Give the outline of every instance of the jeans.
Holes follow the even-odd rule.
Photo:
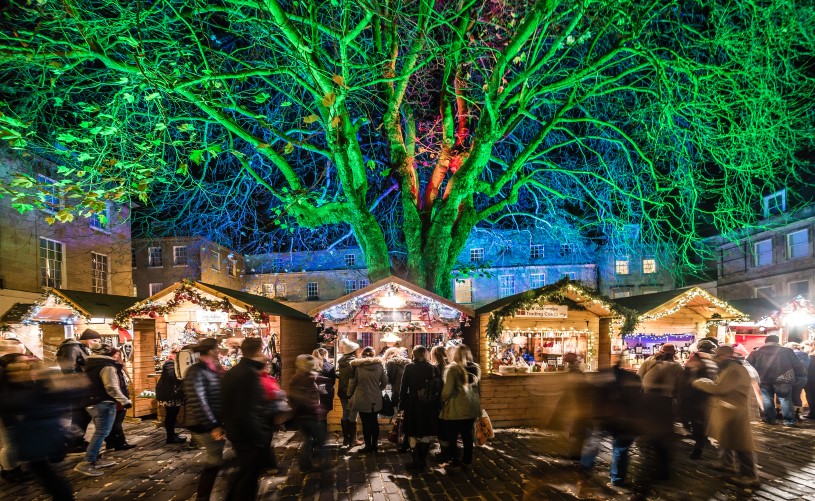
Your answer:
[[[205,449],[206,457],[206,467],[220,467],[223,462],[223,452],[225,444],[225,440],[215,440],[209,432],[201,433],[192,432],[191,434],[196,443]]]
[[[626,435],[616,435],[612,434],[612,460],[610,470],[610,479],[613,484],[624,484],[626,479],[629,461],[629,454],[630,448],[634,441],[633,437]],[[601,433],[596,429],[586,440],[581,454],[580,463],[582,469],[585,473],[589,473],[593,470],[596,458],[599,451]]]
[[[340,397],[342,408],[342,420],[350,421],[356,423],[357,419],[359,413],[350,409],[350,399],[346,398]]]
[[[795,414],[792,399],[792,384],[760,384],[760,388],[764,407],[764,420],[769,423],[774,423],[776,418],[776,413],[774,397],[777,397],[780,402],[784,424],[795,424]]]
[[[85,460],[90,463],[96,463],[104,440],[108,435],[113,427],[116,416],[116,403],[111,401],[103,401],[91,406],[87,408],[93,420],[95,430],[92,436],[86,453]]]
[[[325,422],[312,417],[297,419],[298,426],[303,436],[303,441],[300,452],[299,465],[301,469],[308,469],[312,467],[312,449],[316,448],[318,451],[318,459],[321,463],[325,458],[324,444],[326,439],[327,431]]]
[[[121,409],[116,411],[113,427],[105,440],[106,447],[111,449],[122,446],[127,444],[123,429],[123,422],[126,416],[126,409]]]

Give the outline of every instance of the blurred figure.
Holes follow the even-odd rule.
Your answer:
[[[191,349],[199,355],[199,360],[189,368],[183,380],[183,385],[186,404],[188,428],[197,444],[203,446],[206,452],[206,461],[205,466],[199,478],[196,501],[205,501],[209,499],[223,460],[223,452],[225,441],[225,435],[221,419],[221,375],[224,371],[219,364],[218,341],[213,338],[205,338]]]
[[[179,436],[175,431],[175,426],[180,408],[184,403],[183,382],[176,377],[175,364],[176,355],[180,349],[176,344],[167,360],[162,364],[161,373],[155,388],[158,405],[164,408],[165,412],[164,419],[164,426],[166,434],[166,445],[185,443],[186,437]]]
[[[349,383],[353,377],[354,369],[351,364],[356,358],[356,351],[360,348],[358,344],[344,337],[339,344],[339,350],[342,355],[338,361],[338,387],[337,389],[342,407],[341,427],[343,434],[343,446],[353,447],[356,443],[356,437],[357,419],[358,413],[351,408],[348,390]]]
[[[804,389],[808,404],[808,413],[804,417],[808,419],[815,419],[815,343],[810,341],[808,345],[808,351],[809,361],[807,367],[807,381]]]
[[[641,408],[642,389],[640,379],[632,372],[625,370],[618,364],[612,368],[601,370],[598,374],[589,376],[586,387],[584,404],[592,407],[593,427],[591,435],[585,440],[580,460],[581,478],[579,485],[579,493],[583,489],[585,482],[593,470],[603,434],[608,433],[612,438],[612,460],[610,470],[610,485],[618,487],[626,487],[630,448],[641,428],[641,417],[631,410]]]
[[[14,355],[13,359],[7,360],[2,378],[6,381],[0,404],[0,418],[9,433],[10,440],[18,445],[17,450],[19,461],[28,461],[28,466],[53,500],[69,501],[74,499],[71,486],[65,478],[52,467],[51,463],[61,461],[66,456],[65,439],[60,421],[69,408],[69,402],[81,396],[84,389],[85,381],[78,381],[73,377],[65,376],[57,379],[46,370],[33,364],[30,359],[22,355]]]
[[[74,471],[90,476],[100,476],[104,473],[99,469],[114,465],[116,461],[101,459],[100,454],[102,443],[112,430],[116,417],[118,402],[125,410],[133,406],[130,399],[121,392],[121,383],[115,361],[112,357],[115,349],[108,345],[102,344],[92,350],[92,354],[86,359],[85,372],[90,382],[90,394],[88,412],[92,416],[95,429],[83,461],[76,465]]]
[[[647,360],[652,362],[642,377],[642,382],[644,394],[642,404],[642,411],[648,413],[649,419],[649,425],[645,432],[645,440],[650,457],[647,463],[651,470],[646,474],[650,477],[646,483],[668,479],[670,475],[671,453],[673,446],[673,424],[674,420],[673,409],[673,402],[678,392],[678,387],[683,371],[682,367],[676,360],[676,351],[674,345],[665,343],[660,352]]]
[[[779,337],[775,335],[768,335],[765,340],[765,344],[750,354],[746,360],[758,371],[761,379],[760,387],[762,395],[764,414],[764,422],[768,424],[774,424],[776,420],[775,398],[777,397],[780,403],[784,426],[796,426],[795,414],[792,399],[792,389],[797,377],[805,375],[803,365],[800,360],[791,349],[779,345]]]
[[[121,403],[117,402],[116,407],[116,414],[111,431],[105,439],[106,446],[106,450],[111,450],[122,451],[131,449],[136,446],[127,443],[124,433],[123,426],[123,422],[126,416],[126,410]],[[111,348],[111,356],[115,362],[114,367],[115,367],[121,393],[129,399],[129,377],[124,366],[124,361],[122,357],[122,352],[116,348]]]
[[[369,346],[364,348],[361,354],[362,358],[352,361],[353,376],[348,385],[348,393],[351,409],[359,413],[362,424],[363,437],[365,445],[360,453],[374,453],[378,451],[379,429],[379,424],[377,420],[377,414],[382,408],[382,392],[387,386],[388,382],[383,359],[375,356],[374,348]]]
[[[430,350],[430,362],[434,367],[442,379],[443,386],[443,375],[446,368],[449,363],[446,350],[443,346],[437,345]],[[443,417],[439,416],[438,423],[438,435],[440,450],[436,459],[442,463],[452,460],[449,456],[450,451],[448,443],[446,439],[447,434],[446,429],[447,424]]]
[[[330,412],[333,408],[335,393],[335,382],[338,377],[333,362],[329,357],[328,351],[324,348],[318,348],[313,351],[312,355],[315,359],[317,371],[320,377],[317,383],[320,390],[320,402],[326,413]]]
[[[273,405],[265,396],[261,378],[268,359],[262,352],[262,342],[260,338],[245,338],[241,345],[242,357],[236,366],[226,372],[223,379],[222,408],[224,429],[236,453],[239,465],[238,470],[232,478],[226,500],[252,500],[256,498],[259,485],[259,478],[263,470],[268,464],[273,433]]]
[[[430,447],[431,438],[439,433],[437,428],[440,402],[423,401],[418,395],[419,391],[427,386],[429,381],[442,378],[442,373],[427,361],[428,351],[424,346],[418,345],[413,350],[413,361],[405,367],[401,380],[399,403],[404,413],[403,429],[406,437],[405,442],[409,442],[413,452],[413,461],[405,467],[411,472],[420,473],[427,469],[427,457]]]
[[[760,485],[756,464],[755,447],[748,414],[751,380],[746,368],[735,358],[732,346],[723,345],[716,349],[716,360],[720,367],[719,377],[716,382],[706,379],[699,379],[693,383],[695,387],[714,396],[715,402],[711,412],[709,434],[719,442],[722,469],[733,472],[737,466],[740,475],[732,479],[737,484],[754,487]]]
[[[809,354],[803,351],[801,344],[792,342],[786,344],[786,347],[792,349],[796,356],[801,362],[803,366],[803,374],[797,373],[792,390],[792,403],[795,409],[795,414],[796,422],[801,419],[801,411],[803,406],[802,399],[802,394],[803,390],[806,385],[808,377],[809,358]]]
[[[697,351],[691,355],[685,364],[679,392],[679,408],[684,423],[689,423],[691,431],[691,437],[694,441],[694,447],[690,459],[700,459],[705,445],[708,441],[706,437],[708,409],[708,394],[693,387],[692,383],[698,379],[704,378],[715,381],[718,374],[718,367],[713,358],[713,351],[716,346],[711,340],[703,339],[697,343]]]
[[[299,460],[300,471],[306,473],[327,467],[324,447],[327,431],[325,420],[326,412],[322,405],[317,383],[317,370],[319,370],[319,360],[310,355],[299,355],[296,359],[296,372],[291,381],[289,389],[289,397],[298,427],[303,437]],[[316,467],[312,462],[312,452],[317,450],[318,463]]]
[[[20,482],[27,479],[17,460],[16,444],[12,439],[10,432],[10,427],[17,422],[18,418],[13,414],[8,414],[4,420],[0,415],[0,478],[12,482]],[[18,361],[25,351],[25,347],[17,339],[7,339],[0,341],[0,399],[4,398],[8,391],[13,390],[13,384],[9,382],[6,370],[8,364]],[[4,421],[10,423],[5,426]]]
[[[270,374],[273,369],[271,360],[267,359],[267,362],[259,375],[264,397],[272,406],[275,411],[281,407],[277,403],[286,403],[286,394],[282,391],[276,378]],[[274,437],[274,425],[273,431],[269,438],[268,452],[269,452],[265,467],[268,470],[272,470],[277,469],[277,462],[273,443]]]
[[[411,361],[403,356],[403,349],[398,347],[395,347],[386,349],[384,357],[386,372],[390,389],[391,399],[396,410],[400,405],[400,389],[405,368]],[[410,442],[404,439],[400,448],[400,452],[407,452]]]
[[[93,329],[85,329],[77,339],[69,338],[62,342],[56,352],[56,360],[63,374],[75,374],[84,372],[86,359],[90,356],[90,346],[101,344],[101,335]],[[88,426],[92,419],[85,406],[81,403],[75,402],[71,409],[71,434],[69,438],[69,452],[85,452],[88,444],[84,437]]]
[[[442,404],[441,417],[446,420],[445,439],[450,450],[449,457],[452,462],[451,467],[462,466],[466,469],[471,468],[474,445],[473,428],[475,419],[481,416],[480,391],[480,383],[481,373],[479,365],[474,363],[471,351],[468,346],[462,344],[455,348],[452,361],[444,371],[444,384],[441,396]],[[460,434],[463,446],[463,456],[460,461],[458,457],[457,444]]]
[[[748,362],[746,358],[750,353],[744,345],[737,344],[733,346],[735,358],[744,366],[751,378],[753,391],[750,398],[749,417],[751,421],[762,418],[763,413],[763,406],[760,388],[760,376],[754,367]]]
[[[589,406],[583,405],[583,393],[587,391],[585,375],[580,369],[579,359],[575,353],[568,353],[563,356],[563,363],[568,370],[563,382],[563,393],[558,401],[550,422],[551,427],[566,434],[567,442],[566,456],[573,459],[580,459],[585,439],[591,428],[592,411]]]

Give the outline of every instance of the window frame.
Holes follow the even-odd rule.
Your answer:
[[[306,296],[307,300],[314,300],[319,299],[319,283],[315,281],[308,281],[306,289]],[[314,291],[312,294],[312,285]]]
[[[149,283],[148,286],[148,297],[151,297],[163,290],[165,288],[163,283]],[[158,286],[155,291],[154,290],[154,286]]]
[[[455,302],[459,304],[470,304],[474,302],[473,285],[473,281],[471,277],[464,277],[462,278],[454,278],[454,290],[453,288]],[[459,290],[461,290],[465,293],[469,294],[469,301],[463,301],[464,297],[459,297]],[[460,287],[459,284],[467,284],[469,287]]]
[[[220,252],[218,251],[211,251],[210,256],[212,261],[211,266],[212,270],[220,273],[221,269],[220,262]]]
[[[545,244],[530,244],[530,259],[541,259],[545,258]]]
[[[66,266],[66,256],[65,245],[63,242],[39,236],[39,252],[38,256],[40,265],[40,284],[44,287],[50,287],[58,289],[63,288],[67,273]],[[44,271],[53,268],[43,265],[52,262],[59,264],[58,276],[50,279]],[[47,243],[55,244],[59,246],[59,250],[55,249],[49,249]],[[50,254],[51,252],[59,254],[59,260],[51,259]],[[46,242],[45,251],[47,256],[43,257],[43,243]]]
[[[163,268],[163,248],[160,246],[156,246],[154,247],[148,247],[148,268]],[[154,249],[158,251],[158,265],[154,261],[154,257],[153,253]]]
[[[64,208],[64,201],[62,197],[59,193],[59,188],[56,180],[44,174],[38,173],[34,176],[38,184],[51,186],[51,189],[43,189],[43,191],[48,191],[52,195],[44,195],[43,206],[42,211],[51,214],[55,214]],[[48,201],[50,199],[56,199],[56,203]]]
[[[287,286],[286,282],[280,282],[274,284],[274,298],[287,298]]]
[[[657,273],[657,266],[655,258],[649,257],[651,258],[642,258],[642,274],[653,274]],[[646,262],[650,265],[647,269]]]
[[[809,232],[808,228],[804,228],[786,234],[786,241],[787,259],[799,259],[809,257],[810,252],[809,247]],[[793,256],[792,253],[793,245],[791,242],[793,236],[798,234],[803,234],[806,239],[803,243],[795,244],[798,246],[804,245],[804,255]]]
[[[135,247],[131,246],[131,261],[132,269],[137,269],[137,250]]]
[[[348,267],[352,267],[356,266],[356,255],[352,253],[346,253],[344,256],[345,266]]]
[[[810,280],[797,280],[799,281],[789,282],[788,284],[789,296],[796,297],[800,295],[805,297],[805,298],[809,299],[810,295]],[[802,294],[797,294],[793,292],[793,284],[806,284],[807,291],[806,295]]]
[[[91,252],[92,263],[92,281],[91,288],[93,293],[108,294],[110,289],[110,261],[108,255],[95,252]],[[104,258],[100,261],[104,263],[104,270],[97,269],[101,258]],[[101,277],[97,276],[100,272],[104,275]],[[99,281],[102,285],[100,286],[96,285]]]
[[[577,279],[577,272],[572,271],[569,271],[565,272],[561,272],[561,278],[566,277],[567,277],[572,281],[576,281]]]
[[[89,218],[89,225],[91,229],[107,234],[110,234],[110,218],[111,209],[110,204],[106,202],[105,205],[104,213],[106,221],[103,225],[100,219],[98,219],[99,213],[93,212]],[[94,223],[98,221],[97,225]]]
[[[757,298],[770,298],[775,297],[775,295],[774,286],[770,285],[770,286],[755,287],[754,290],[754,297]],[[762,295],[758,292],[762,290],[769,290],[771,294],[767,295]]]
[[[615,271],[615,275],[620,276],[627,276],[631,274],[630,259],[627,258],[623,259],[615,258],[615,265],[614,269]]]
[[[786,212],[786,189],[782,189],[774,193],[764,196],[762,206],[764,218],[768,218],[771,216],[776,214],[776,212],[772,212],[772,209],[778,209],[777,215]],[[772,207],[770,205],[770,201],[780,199],[781,200],[780,209],[777,203]]]
[[[470,263],[483,263],[485,258],[485,251],[484,247],[474,247],[469,249],[470,259]]]
[[[189,246],[185,245],[180,246],[173,246],[173,267],[189,267]],[[179,256],[177,252],[180,249],[184,249],[183,254],[183,260],[179,260]]]
[[[531,273],[530,276],[530,286],[533,290],[534,289],[546,286],[546,274],[545,272],[543,273]],[[535,285],[536,280],[535,277],[542,277],[544,278],[540,281],[540,285]]]
[[[499,298],[503,298],[511,296],[516,294],[516,284],[515,275],[499,275],[498,288]],[[510,289],[510,282],[511,284],[511,292]]]
[[[755,268],[769,266],[773,264],[773,243],[772,238],[768,238],[757,242],[753,242],[753,263]],[[760,244],[764,244],[769,242],[769,251],[761,253],[758,248]],[[760,262],[760,257],[769,253],[769,262],[763,263]]]

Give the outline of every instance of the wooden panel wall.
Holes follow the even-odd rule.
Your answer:
[[[285,391],[288,391],[288,386],[295,370],[295,360],[298,355],[303,354],[311,354],[313,350],[317,348],[316,326],[311,320],[301,319],[295,319],[280,317],[280,333],[279,337],[282,368],[282,372],[281,385]]]
[[[140,417],[157,413],[157,404],[156,399],[136,398],[144,390],[154,390],[157,379],[154,375],[155,371],[156,332],[158,320],[163,323],[163,319],[156,320],[150,319],[134,319],[133,324],[134,331],[132,377],[131,397],[134,405],[127,415],[134,417]]]

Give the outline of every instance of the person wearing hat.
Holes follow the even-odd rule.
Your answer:
[[[213,338],[205,338],[191,348],[199,356],[198,361],[190,366],[183,378],[183,384],[186,409],[187,425],[196,443],[204,447],[206,454],[205,466],[199,477],[196,500],[205,501],[209,499],[223,461],[223,451],[225,443],[225,435],[221,419],[221,375],[223,371],[219,363],[218,342]]]
[[[689,423],[694,446],[690,459],[700,459],[705,445],[708,441],[706,435],[707,425],[708,403],[709,399],[708,394],[693,387],[692,383],[697,380],[703,378],[715,381],[718,375],[718,367],[714,359],[713,352],[717,345],[708,339],[702,339],[697,344],[697,350],[687,361],[684,367],[679,399],[679,408],[684,422]]]
[[[720,443],[722,465],[718,468],[735,474],[737,467],[739,475],[732,478],[733,483],[753,487],[760,485],[756,463],[756,448],[751,428],[749,414],[749,399],[751,391],[751,378],[747,370],[737,359],[731,346],[723,345],[715,349],[715,359],[719,367],[719,375],[715,382],[704,377],[693,382],[694,387],[713,396],[715,401],[711,408],[708,433]]]
[[[251,337],[243,340],[241,347],[242,357],[236,366],[227,371],[223,378],[222,397],[222,412],[224,428],[238,459],[238,470],[231,480],[226,500],[252,500],[256,498],[261,474],[268,464],[273,433],[273,403],[266,397],[261,381],[261,376],[269,360],[263,353],[261,338]]]
[[[90,355],[90,346],[101,344],[102,339],[100,333],[90,328],[84,330],[77,339],[69,338],[60,344],[56,352],[56,360],[63,374],[74,374],[83,372],[86,360]],[[69,441],[69,452],[85,452],[88,444],[84,438],[88,426],[92,419],[84,405],[74,405],[71,409],[71,424]]]
[[[342,355],[337,362],[338,372],[338,380],[337,389],[342,407],[341,427],[343,434],[343,446],[351,446],[355,445],[358,413],[354,412],[350,407],[350,399],[347,394],[349,383],[353,376],[354,370],[351,364],[356,358],[356,353],[360,346],[356,343],[344,337],[339,343],[339,350]]]
[[[114,461],[105,460],[100,457],[100,451],[104,440],[113,428],[117,412],[117,402],[125,409],[132,407],[132,402],[121,390],[121,384],[113,355],[117,350],[106,343],[95,347],[90,356],[86,359],[84,371],[90,382],[90,390],[88,411],[93,419],[95,430],[88,446],[84,460],[75,466],[74,471],[89,476],[100,476],[104,474],[99,468],[115,465]]]

